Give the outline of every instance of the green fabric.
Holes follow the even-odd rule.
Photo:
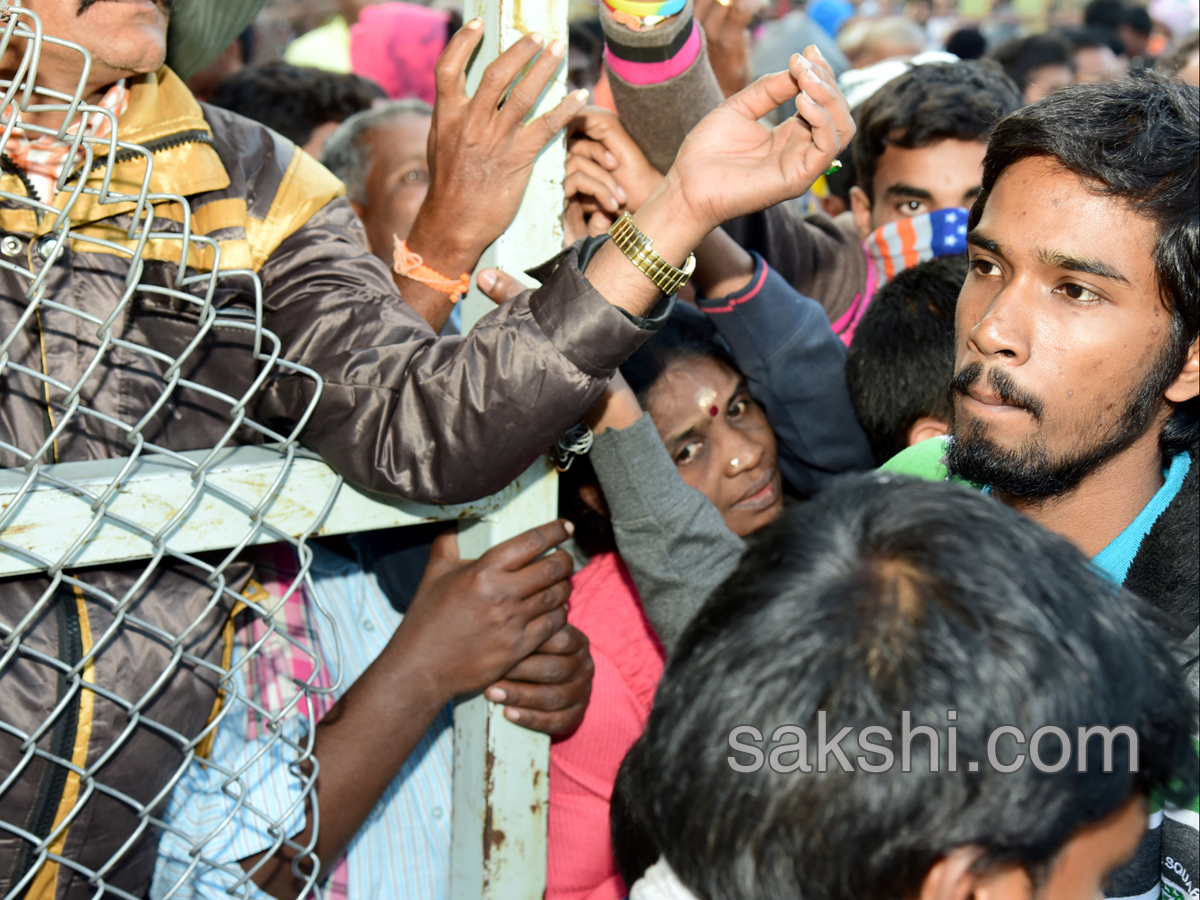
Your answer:
[[[167,64],[185,81],[209,64],[251,24],[269,0],[176,0],[169,27]]]
[[[880,467],[881,471],[907,475],[933,481],[945,481],[950,474],[943,460],[945,453],[946,438],[942,436],[928,439],[907,448],[889,460]]]

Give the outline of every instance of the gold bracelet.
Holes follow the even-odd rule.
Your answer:
[[[611,226],[608,232],[615,246],[641,271],[654,282],[665,295],[676,294],[691,277],[696,263],[694,254],[690,254],[681,269],[671,265],[652,250],[652,240],[637,228],[627,211]]]

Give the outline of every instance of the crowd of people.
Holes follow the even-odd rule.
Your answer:
[[[175,73],[170,16],[207,0],[25,0],[47,34],[91,52],[85,98],[114,112],[122,141],[156,142],[156,192],[187,196],[198,232],[260,275],[265,319],[285,356],[323,379],[300,440],[361,489],[440,504],[477,500],[550,452],[559,466],[559,517],[467,560],[442,525],[311,540],[309,577],[288,544],[245,551],[233,590],[281,612],[290,640],[211,592],[183,559],[167,560],[149,584],[119,566],[93,573],[112,596],[134,593],[164,628],[192,623],[193,653],[226,671],[255,711],[226,716],[192,767],[97,690],[88,726],[57,727],[167,825],[146,829],[118,798],[98,791],[71,822],[58,851],[136,898],[296,897],[305,887],[313,846],[324,896],[340,899],[448,897],[455,699],[481,692],[518,725],[551,735],[547,900],[1200,898],[1200,45],[1195,4],[1154,0],[1147,9],[1118,0],[1028,21],[927,0],[815,0],[774,10],[752,0],[605,0],[574,5],[568,41],[530,32],[485,67],[471,95],[466,72],[485,37],[451,5],[341,0],[338,16],[253,65],[254,30]],[[23,373],[53,367],[117,419],[145,416],[152,386],[172,376],[155,360],[91,363],[96,338],[51,322],[6,349],[0,458],[14,467],[21,435],[54,433],[54,462],[123,455],[121,432],[98,417],[54,428],[59,389]],[[31,841],[60,826],[49,801],[67,772],[0,733],[0,896],[93,897],[86,873],[57,863],[32,882]],[[477,268],[485,250],[513,221],[538,154],[565,131],[563,251],[529,274]],[[124,293],[129,258],[79,247],[54,288],[102,321]],[[63,167],[80,163],[16,123],[3,159],[3,190],[51,199]],[[30,732],[63,704],[56,669],[24,657],[0,671],[0,704]],[[154,678],[122,663],[150,640],[80,598],[64,600],[92,633],[126,627],[118,651],[97,654],[94,683],[119,696],[142,696]],[[176,393],[146,437],[177,451],[210,447],[226,426],[200,394]],[[209,672],[153,684],[162,721],[181,735],[199,735],[223,686]],[[310,382],[275,375],[255,394],[248,414],[286,432],[314,399]],[[188,378],[236,397],[256,379],[223,335],[189,363]],[[170,297],[141,299],[122,321],[127,340],[180,340]],[[267,725],[315,665],[322,685],[280,742]],[[70,96],[78,60],[46,42],[39,83]],[[10,627],[41,602],[41,587],[11,578],[0,615]],[[0,327],[24,336],[20,282],[1,271]],[[459,300],[471,280],[497,305],[465,334]],[[30,634],[63,647],[67,613],[45,614]],[[530,113],[556,74],[572,89],[549,111]],[[311,737],[320,775],[293,766],[294,747]],[[0,227],[31,243],[26,220],[0,207]],[[166,285],[178,260],[152,256],[145,269]],[[77,227],[127,228],[130,210]],[[11,44],[0,68],[13,79],[20,55]]]

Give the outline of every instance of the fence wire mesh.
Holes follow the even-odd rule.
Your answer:
[[[108,105],[84,102],[91,61],[83,47],[45,34],[36,13],[0,0],[0,55],[12,77],[0,80],[0,147],[54,145],[64,164],[56,180],[39,186],[5,153],[0,194],[0,463],[20,484],[0,514],[0,553],[37,572],[0,581],[0,897],[143,897],[160,836],[177,848],[177,865],[155,882],[155,896],[170,896],[204,872],[222,871],[231,896],[252,896],[251,875],[229,855],[232,829],[257,830],[277,849],[286,845],[309,897],[324,874],[314,856],[315,828],[302,846],[290,840],[307,814],[317,821],[311,723],[332,703],[337,648],[317,647],[311,633],[289,621],[284,607],[297,590],[312,604],[308,539],[334,502],[340,479],[299,536],[274,529],[266,519],[299,454],[297,438],[321,394],[318,375],[281,357],[280,340],[263,325],[263,287],[254,271],[222,268],[222,242],[194,231],[190,202],[182,195],[151,192],[156,150],[122,140],[117,116]],[[190,498],[153,525],[113,508],[139,464],[156,458],[187,468],[191,481]],[[196,555],[173,549],[170,539],[205,492],[218,494],[244,521],[243,537],[226,550]],[[44,489],[86,501],[89,515],[60,524],[72,536],[65,551],[46,556],[18,540],[26,499]],[[248,500],[206,478],[222,449],[249,443],[273,449],[282,465],[263,495]],[[283,375],[313,379],[312,401],[285,433],[254,419],[255,401],[267,380]],[[166,815],[172,790],[185,779],[215,780],[226,803],[212,827],[184,828]],[[79,566],[80,555],[100,530],[116,526],[137,538],[135,559],[100,567]],[[267,541],[293,568],[273,591],[251,580],[253,546]],[[282,809],[258,805],[252,785],[268,762],[283,764],[290,787]],[[124,458],[101,488],[63,475],[74,461]],[[59,74],[74,64],[79,76],[73,93],[42,85],[39,72],[52,64]],[[210,752],[221,728],[250,738],[233,757]],[[289,659],[283,690],[263,691],[254,672],[274,671]]]

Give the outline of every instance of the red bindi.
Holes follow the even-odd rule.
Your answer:
[[[710,416],[715,417],[718,415],[719,411],[718,407],[715,405],[709,406],[709,412]]]

